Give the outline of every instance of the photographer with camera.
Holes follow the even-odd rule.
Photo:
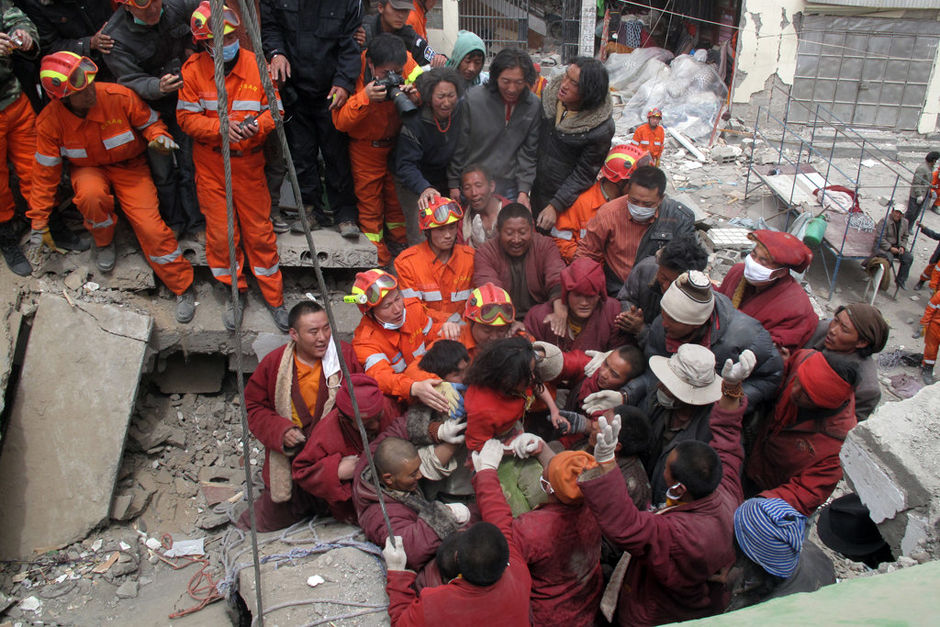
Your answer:
[[[405,247],[405,220],[396,194],[394,176],[388,166],[388,158],[402,125],[401,117],[416,112],[419,96],[412,82],[421,71],[399,37],[384,33],[375,37],[363,55],[363,70],[357,82],[355,92],[340,109],[333,111],[333,120],[336,128],[350,136],[350,157],[355,193],[358,199],[359,225],[365,235],[377,247],[379,266],[387,266],[393,259],[385,241],[384,232],[387,227],[392,246],[399,252]]]

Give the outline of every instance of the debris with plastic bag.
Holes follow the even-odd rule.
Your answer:
[[[673,58],[669,51],[658,48],[642,48],[627,54],[611,54],[606,63],[612,88],[623,93],[626,101],[621,118],[628,126],[637,126],[646,121],[646,112],[653,107],[663,110],[663,125],[672,128],[693,139],[702,139],[710,136],[716,120],[727,97],[728,92],[714,65],[700,62],[687,54]]]

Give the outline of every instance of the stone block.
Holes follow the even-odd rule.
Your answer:
[[[754,242],[747,237],[750,231],[744,228],[730,227],[732,228],[713,228],[708,230],[704,235],[705,242],[711,246],[716,250],[724,249],[739,250],[751,250],[754,246]]]
[[[320,266],[324,268],[371,268],[377,266],[377,254],[375,246],[363,235],[357,240],[343,239],[337,231],[328,228],[311,233]],[[285,233],[276,236],[281,267],[312,267],[309,250],[303,234]],[[180,241],[180,245],[187,259],[197,266],[207,266],[204,241],[186,237]]]
[[[28,559],[36,548],[65,545],[83,538],[90,530],[108,518],[128,425],[136,398],[140,374],[152,327],[152,317],[112,305],[78,302],[74,308],[60,296],[42,294],[25,354],[22,375],[14,397],[0,464],[0,559]]]
[[[867,450],[859,444],[857,439],[847,439],[843,446],[840,457],[844,472],[850,479],[855,490],[869,508],[870,516],[875,523],[880,523],[887,519],[893,518],[897,513],[907,509],[906,493],[882,467],[877,459]]]

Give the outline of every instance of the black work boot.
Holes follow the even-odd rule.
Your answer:
[[[923,288],[925,284],[925,280],[919,280],[914,287],[914,291],[919,291]]]
[[[923,364],[921,367],[922,380],[925,385],[931,385],[936,382],[933,374],[934,364]]]
[[[0,250],[7,264],[11,271],[20,276],[29,276],[32,272],[33,268],[23,253],[20,247],[15,233],[13,227],[12,220],[0,224]]]

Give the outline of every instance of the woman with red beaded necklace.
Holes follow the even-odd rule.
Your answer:
[[[405,216],[409,246],[422,242],[424,238],[418,227],[418,210],[427,206],[432,199],[448,193],[446,171],[455,148],[458,125],[458,102],[462,90],[458,76],[452,68],[440,67],[423,73],[415,83],[424,104],[418,112],[404,119],[395,152],[394,163],[397,193]]]

